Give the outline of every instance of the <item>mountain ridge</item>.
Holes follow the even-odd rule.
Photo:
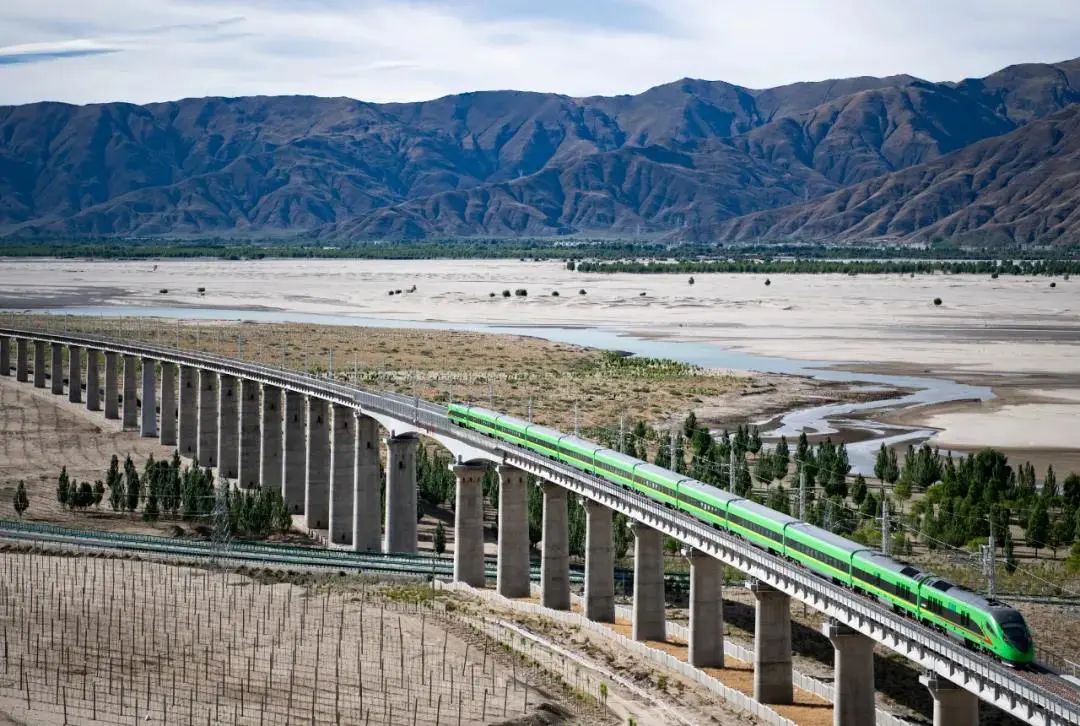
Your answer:
[[[564,234],[699,236],[739,218],[801,205],[947,156],[986,139],[1007,134],[1080,101],[1079,60],[1012,66],[980,79],[938,84],[904,75],[807,82],[767,89],[750,89],[720,81],[682,79],[632,95],[579,97],[518,91],[482,91],[419,102],[376,104],[343,97],[288,96],[206,97],[142,105],[118,103],[75,106],[50,102],[0,108],[0,234],[16,237],[73,236],[243,236],[310,235],[329,239]]]

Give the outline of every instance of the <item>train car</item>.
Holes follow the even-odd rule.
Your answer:
[[[1003,603],[986,598],[823,529],[680,474],[609,449],[590,441],[478,407],[451,403],[447,415],[453,423],[530,450],[644,495],[800,564],[816,574],[856,590],[945,633],[972,648],[988,652],[1010,665],[1024,665],[1034,661],[1034,642],[1021,614]]]

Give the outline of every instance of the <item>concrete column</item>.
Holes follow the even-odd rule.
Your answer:
[[[157,408],[156,379],[156,361],[149,358],[142,358],[142,387],[141,410],[141,437],[158,437]]]
[[[634,581],[632,616],[632,636],[634,640],[643,641],[647,640],[664,641],[666,636],[663,543],[662,533],[644,524],[635,522],[631,526],[635,536]]]
[[[10,376],[11,372],[11,355],[10,351],[11,345],[11,337],[4,336],[0,338],[0,375],[6,376]]]
[[[378,552],[381,546],[381,538],[382,512],[380,507],[381,487],[378,440],[379,426],[375,420],[365,416],[356,415],[354,425],[355,454],[353,482],[353,526],[352,539],[353,549],[357,551]]]
[[[34,340],[34,347],[33,385],[37,388],[45,388],[45,348],[46,344],[44,341]]]
[[[308,396],[307,402],[306,474],[305,483],[304,503],[305,526],[310,530],[327,529],[329,517],[329,442],[327,401]]]
[[[178,421],[177,415],[176,364],[162,362],[160,376],[160,444],[167,446],[176,446]]]
[[[28,340],[24,338],[18,338],[16,341],[16,376],[18,382],[26,382],[29,380],[28,371]]]
[[[328,539],[331,543],[352,546],[354,520],[355,454],[356,444],[354,427],[356,417],[353,409],[335,404],[330,407],[330,443],[329,528]]]
[[[75,403],[82,403],[82,349],[78,346],[69,346],[69,353],[68,378],[68,387],[69,401]]]
[[[122,400],[122,425],[124,429],[132,429],[138,426],[137,363],[137,358],[125,355],[123,359],[124,364]]]
[[[284,428],[282,450],[282,494],[289,512],[293,514],[304,514],[305,492],[307,466],[306,459],[306,404],[303,394],[287,390],[284,396],[284,409],[283,424]]]
[[[570,610],[568,524],[567,493],[565,489],[551,482],[546,482],[542,484],[544,500],[543,510],[541,574],[542,606],[558,610]]]
[[[756,598],[753,677],[754,699],[764,704],[789,704],[793,702],[790,597],[762,582],[754,581],[747,585]]]
[[[63,356],[63,346],[58,343],[52,343],[51,348],[51,373],[50,377],[51,391],[54,395],[62,395],[64,391]]]
[[[615,623],[614,582],[614,561],[612,541],[612,510],[602,504],[589,500],[584,500],[583,505],[586,511],[585,576],[584,596],[585,600],[585,614],[588,619],[599,622]]]
[[[217,374],[209,370],[199,369],[198,387],[197,454],[198,463],[204,467],[216,467],[218,463],[218,389],[219,383]]]
[[[697,667],[724,667],[724,625],[722,592],[723,582],[723,569],[720,561],[703,552],[691,550],[688,557],[690,564],[690,582],[689,663]]]
[[[281,491],[282,471],[282,392],[280,388],[264,384],[261,391],[259,465],[259,479],[261,488],[265,490],[274,490]]]
[[[259,382],[243,378],[240,385],[239,418],[239,431],[238,486],[245,489],[252,489],[260,486],[260,451],[261,439],[260,420],[261,386]]]
[[[387,448],[387,459],[385,507],[385,532],[384,551],[395,553],[415,553],[417,549],[417,502],[416,479],[416,450],[419,443],[418,439],[410,436],[403,437],[387,437],[385,441]]]
[[[528,597],[530,593],[530,559],[529,554],[527,476],[526,472],[510,466],[500,465],[497,469],[499,480],[497,575],[497,589],[500,595],[510,598]]]
[[[106,419],[119,419],[118,398],[118,367],[119,361],[118,354],[114,352],[105,352],[105,398],[104,407]]]
[[[454,581],[462,582],[475,587],[483,587],[485,583],[485,571],[483,525],[483,497],[482,484],[486,466],[450,465],[456,477],[454,562]]]
[[[86,408],[90,411],[96,411],[100,410],[100,399],[101,395],[98,363],[99,357],[99,351],[93,348],[86,348]]]
[[[929,689],[934,702],[933,711],[933,726],[977,726],[979,719],[979,700],[977,696],[935,673],[920,676],[920,682]]]
[[[181,456],[193,458],[197,458],[198,444],[198,400],[199,390],[196,370],[189,366],[181,366],[179,378],[178,435],[178,448]]]
[[[859,726],[873,723],[875,719],[873,640],[845,625],[837,623],[823,623],[822,632],[832,642],[834,649],[834,726]]]
[[[238,443],[239,435],[239,393],[236,377],[223,374],[219,376],[218,387],[217,456],[218,478],[236,479],[238,475],[239,459]]]

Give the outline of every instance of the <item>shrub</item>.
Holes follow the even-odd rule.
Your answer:
[[[522,288],[519,288],[514,291],[514,295],[520,297],[526,297],[528,293],[526,289]]]
[[[507,298],[511,297],[511,293],[509,289],[504,289],[502,292],[502,297]]]
[[[766,279],[764,282],[765,286],[771,286],[771,279],[767,278]]]
[[[578,293],[580,295],[585,295],[587,294],[585,289],[580,289]]]
[[[935,297],[933,301],[934,306],[938,306],[942,305],[942,299],[939,297]]]
[[[559,295],[560,295],[558,291],[553,291],[551,294],[552,297],[559,297]]]

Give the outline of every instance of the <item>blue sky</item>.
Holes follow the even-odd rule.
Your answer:
[[[935,81],[983,75],[1015,62],[1051,62],[1080,56],[1080,6],[1073,0],[669,0],[6,0],[0,4],[0,104],[53,100],[80,103],[117,100],[145,102],[206,95],[303,94],[352,97],[370,101],[417,100],[470,90],[510,88],[581,95],[632,93],[686,76],[761,87],[841,76],[909,73]]]

